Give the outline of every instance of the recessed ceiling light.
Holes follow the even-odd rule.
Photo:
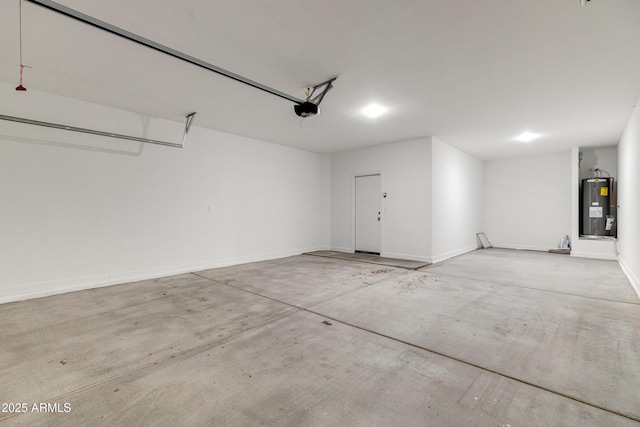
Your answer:
[[[513,138],[518,141],[525,142],[529,142],[542,136],[543,135],[535,133],[529,132],[524,132],[517,137]]]
[[[387,109],[377,104],[370,104],[362,110],[362,113],[368,117],[373,118],[379,117],[387,111]]]

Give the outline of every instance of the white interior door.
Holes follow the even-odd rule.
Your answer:
[[[379,173],[378,175],[358,176],[355,180],[355,250],[359,252],[367,252],[380,254],[381,250],[381,181]]]

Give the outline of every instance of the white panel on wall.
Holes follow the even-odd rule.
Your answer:
[[[25,125],[2,122],[0,136],[0,235],[0,260],[0,301],[10,300],[244,262],[278,257],[329,247],[330,156],[303,151],[215,131],[197,128],[197,118],[184,149],[142,144]],[[179,140],[184,123],[144,119],[136,114],[42,93],[30,89],[26,93],[1,97],[0,103],[3,113],[129,134],[142,131],[150,138]],[[42,105],[62,106],[49,114],[40,110]],[[0,89],[5,94],[17,93],[4,84]],[[12,98],[19,95],[27,95],[17,102]]]
[[[482,231],[483,169],[483,162],[433,137],[432,168],[432,259],[436,262],[477,248],[476,233]]]
[[[331,157],[331,192],[332,196],[331,209],[331,245],[334,250],[354,252],[353,208],[354,196],[354,176],[381,173],[382,191],[387,193],[387,197],[383,199],[382,214],[382,256],[430,261],[431,233],[431,137],[335,153]]]
[[[484,195],[483,216],[484,230],[495,247],[540,250],[546,250],[558,247],[562,234],[571,235],[572,192],[571,187],[571,152],[550,155],[486,161],[484,165]]]
[[[640,115],[639,100],[626,127],[618,147],[618,166],[619,170],[618,183],[618,218],[619,260],[622,267],[629,277],[640,298],[640,169]]]

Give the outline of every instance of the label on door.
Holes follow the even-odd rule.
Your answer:
[[[603,208],[601,207],[590,207],[589,210],[589,217],[592,218],[602,218],[603,216]]]
[[[608,196],[608,187],[601,187],[600,190],[600,196]]]

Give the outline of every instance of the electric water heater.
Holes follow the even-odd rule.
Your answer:
[[[614,183],[613,178],[607,177],[600,177],[596,178],[582,179],[580,235],[589,236],[615,236],[615,218],[613,210],[615,206],[612,196],[614,189]]]

